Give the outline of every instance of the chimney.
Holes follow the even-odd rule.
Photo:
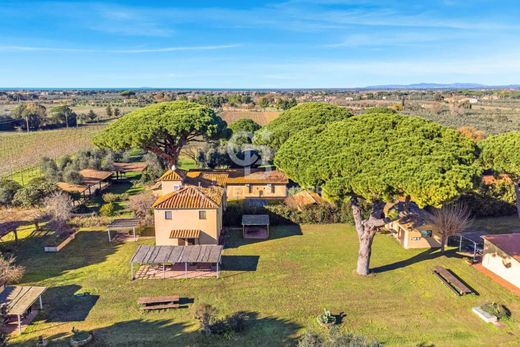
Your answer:
[[[176,170],[176,166],[174,163],[171,167],[171,170],[174,171]]]

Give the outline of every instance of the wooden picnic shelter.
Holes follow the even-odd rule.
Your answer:
[[[12,317],[16,317],[17,321],[18,330],[21,334],[22,328],[22,322],[25,317],[31,316],[31,311],[32,307],[36,301],[39,301],[39,306],[40,310],[43,309],[43,305],[41,297],[46,290],[46,287],[25,286],[2,286],[0,289],[4,288],[0,293],[0,304],[7,318]],[[34,316],[26,320],[29,324]]]
[[[188,278],[189,265],[194,264],[216,264],[216,277],[219,278],[219,265],[221,261],[223,246],[219,245],[198,245],[176,246],[162,246],[140,245],[130,260],[132,281],[135,278],[133,265],[136,263],[140,265],[162,266],[162,278],[166,278],[166,266],[171,264],[172,268],[176,264],[184,264],[184,278]],[[201,270],[197,266],[196,270]]]
[[[39,226],[39,221],[43,220],[44,214],[41,210],[37,209],[23,209],[25,210],[17,209],[0,209],[0,240],[5,236],[12,232],[14,235],[16,241],[18,241],[18,234],[17,229],[21,226],[29,225],[34,224],[37,230]]]
[[[111,232],[114,231],[132,231],[133,233],[133,237],[134,241],[137,240],[136,233],[136,228],[140,223],[140,219],[136,218],[124,218],[122,219],[116,219],[110,223],[107,227],[108,241],[111,242],[112,240]]]
[[[113,173],[109,171],[96,170],[92,169],[84,169],[79,172],[81,178],[80,183],[76,184],[64,182],[58,182],[57,185],[60,189],[66,192],[73,193],[77,193],[81,194],[85,199],[88,193],[89,198],[93,194],[92,189],[97,189],[102,190],[110,185],[109,179],[113,176]]]
[[[256,239],[269,239],[270,224],[269,215],[265,214],[259,215],[242,215],[242,224],[243,238]]]
[[[115,162],[117,163],[113,163],[114,172],[116,177],[114,178],[119,179],[124,177],[126,173],[131,172],[142,172],[146,170],[147,166],[148,165],[144,162],[128,162],[124,163],[120,162]]]

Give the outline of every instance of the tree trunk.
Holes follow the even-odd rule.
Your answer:
[[[441,253],[444,254],[445,250],[446,238],[447,238],[445,234],[442,234],[441,237]]]
[[[516,199],[517,214],[520,219],[520,189],[519,182],[515,180],[514,183],[514,187]]]
[[[361,208],[359,204],[359,200],[357,196],[352,196],[351,199],[351,204],[353,215],[354,222],[356,231],[358,235],[358,238],[360,241],[363,234],[363,222],[362,217]]]
[[[371,230],[364,230],[363,236],[360,239],[357,266],[357,274],[364,276],[368,275],[370,271],[370,267],[371,249],[373,240],[375,235],[375,231]]]
[[[384,203],[381,201],[375,201],[372,205],[371,213],[369,219],[362,222],[362,231],[359,237],[359,248],[357,266],[357,273],[360,275],[365,276],[369,274],[370,270],[370,265],[371,249],[374,237],[377,231],[385,225],[384,216]]]

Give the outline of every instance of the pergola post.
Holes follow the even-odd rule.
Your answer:
[[[217,278],[219,278],[219,262],[216,263]]]
[[[163,262],[162,266],[163,272],[163,279],[167,278],[166,277],[165,270],[165,265]]]
[[[459,235],[459,252],[461,252],[462,242],[462,235]]]
[[[267,227],[267,235],[268,237],[267,238],[271,237],[270,236],[270,224],[268,224]]]
[[[188,276],[188,264],[189,263],[185,262],[185,278],[189,277]]]
[[[39,298],[39,302],[40,310],[43,310],[43,307],[42,298],[40,294]]]
[[[18,330],[21,335],[22,330],[21,329],[21,315],[19,315],[21,314],[17,315],[18,319]]]
[[[111,235],[110,230],[111,229],[107,228],[108,238],[109,242],[111,242]]]

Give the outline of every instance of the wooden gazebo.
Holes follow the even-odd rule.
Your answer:
[[[260,215],[242,215],[242,229],[244,238],[255,239],[269,239],[270,224],[269,215],[265,214]]]
[[[111,232],[114,231],[125,231],[123,230],[132,231],[133,233],[133,237],[134,241],[137,240],[136,232],[136,228],[139,224],[140,223],[140,219],[134,218],[126,218],[122,219],[116,219],[110,223],[107,227],[108,241],[111,242],[112,240]]]

